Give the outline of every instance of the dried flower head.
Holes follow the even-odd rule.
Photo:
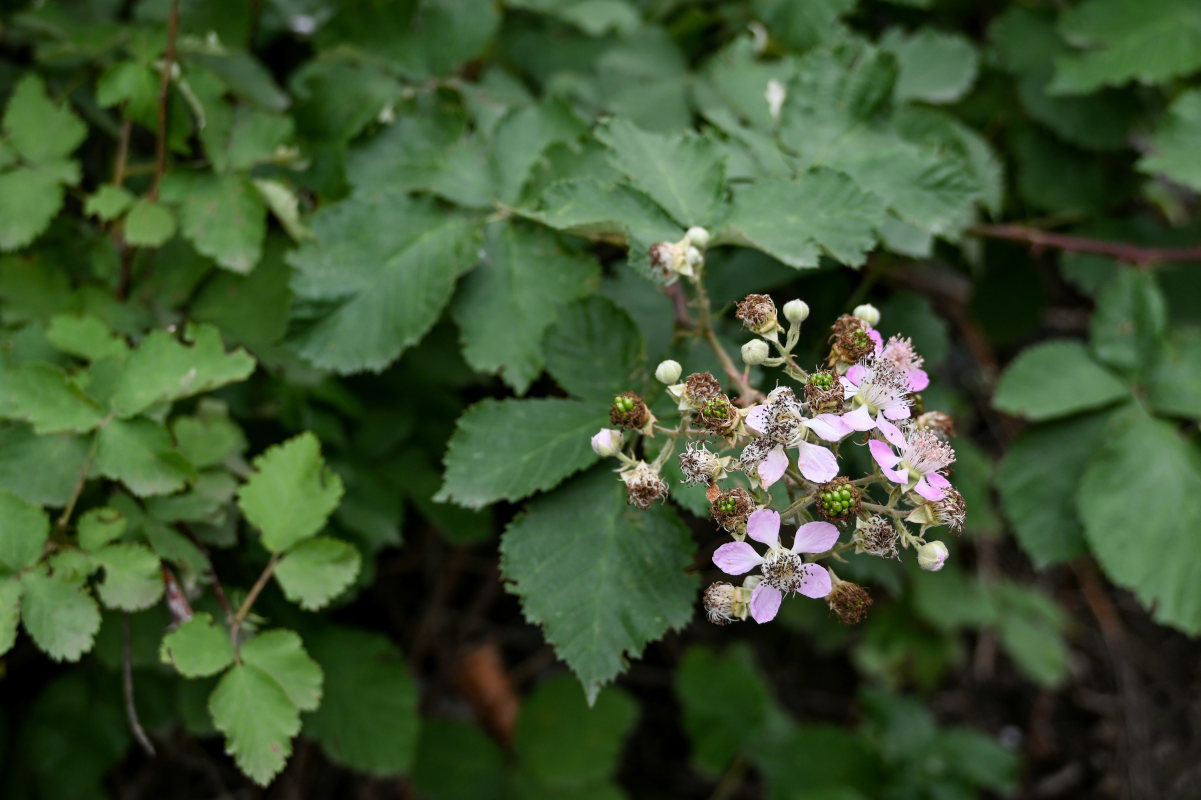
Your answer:
[[[747,591],[723,581],[719,581],[712,584],[705,590],[703,602],[710,622],[717,625],[721,625],[745,620],[749,609],[746,596]]]
[[[691,245],[687,237],[679,242],[658,242],[649,247],[648,254],[652,268],[657,275],[670,283],[682,275],[691,278],[696,277],[699,268],[703,261],[703,256],[697,248]]]
[[[919,429],[930,431],[944,441],[955,435],[954,420],[950,415],[942,411],[935,410],[926,412],[917,417],[916,424]]]
[[[845,391],[836,374],[827,370],[817,370],[809,374],[803,389],[806,402],[813,414],[832,413],[841,413],[844,405]]]
[[[838,581],[826,598],[828,606],[833,613],[845,624],[850,625],[859,623],[866,617],[872,604],[871,596],[864,587],[854,583],[845,581]]]
[[[869,332],[869,328],[863,320],[851,315],[841,315],[832,326],[829,340],[831,350],[826,363],[831,367],[835,367],[839,364],[853,364],[875,352],[875,342]]]
[[[737,307],[736,316],[744,325],[748,329],[755,333],[762,334],[767,334],[779,329],[776,306],[770,296],[762,294],[750,294]]]
[[[948,487],[945,491],[945,496],[932,504],[934,516],[937,524],[946,525],[950,531],[956,534],[962,534],[966,517],[966,503],[961,493],[952,487]]]
[[[715,480],[720,480],[726,476],[726,465],[731,461],[729,457],[719,457],[709,451],[704,444],[690,443],[684,451],[680,453],[678,457],[685,484],[692,485],[700,484],[711,485]]]
[[[734,533],[745,533],[746,519],[756,508],[754,498],[747,490],[740,488],[735,488],[719,495],[711,504],[711,514],[715,521],[725,530]]]
[[[855,532],[852,537],[856,553],[865,553],[883,558],[894,559],[899,557],[897,547],[898,534],[891,521],[880,515],[875,515],[865,520],[859,518]]]
[[[644,462],[640,462],[632,468],[619,473],[622,481],[626,484],[629,504],[644,510],[650,508],[656,500],[664,500],[668,494],[668,486],[656,470]]]

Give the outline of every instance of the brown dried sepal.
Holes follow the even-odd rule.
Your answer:
[[[736,316],[750,331],[762,334],[767,333],[778,328],[777,311],[774,302],[769,295],[761,294],[750,294],[737,306]]]
[[[616,396],[610,410],[610,419],[612,424],[621,428],[639,430],[643,429],[650,418],[650,412],[644,401],[638,394],[631,392],[626,392]],[[621,407],[623,398],[630,401],[630,408]]]
[[[840,363],[855,363],[874,352],[874,343],[867,332],[867,325],[857,317],[850,315],[841,315],[832,326],[829,341],[832,348],[826,362],[831,368]]]
[[[872,600],[867,590],[863,587],[855,583],[840,581],[826,597],[827,603],[831,611],[845,624],[850,625],[859,623],[866,617],[872,604]]]
[[[946,440],[956,435],[953,417],[942,411],[934,410],[922,413],[917,417],[916,422],[918,428],[928,430],[932,432],[941,439]]]
[[[841,476],[818,487],[815,506],[820,516],[827,521],[840,522],[855,518],[862,508],[862,498],[860,490],[846,477]],[[838,495],[838,506],[836,511],[831,503],[824,497],[828,494]],[[842,498],[845,489],[850,494],[849,498]],[[841,507],[845,499],[846,507]]]
[[[657,474],[648,470],[638,472],[626,481],[628,504],[643,510],[649,509],[656,501],[663,500],[668,496],[669,488],[665,481]]]
[[[723,395],[721,384],[717,380],[712,374],[705,372],[691,374],[684,380],[684,398],[695,407],[700,408],[707,402]]]

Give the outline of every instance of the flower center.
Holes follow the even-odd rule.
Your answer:
[[[786,551],[775,551],[773,555],[769,555],[762,568],[765,583],[785,593],[798,591],[804,578],[804,561],[799,555]]]

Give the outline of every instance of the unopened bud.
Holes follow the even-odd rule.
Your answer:
[[[668,359],[661,362],[657,367],[655,372],[655,376],[657,380],[664,384],[672,384],[679,380],[682,373],[682,367],[677,361]]]
[[[704,249],[708,244],[710,240],[710,233],[704,227],[694,226],[687,230],[685,237],[691,245],[697,248]]]
[[[853,316],[858,318],[871,327],[875,327],[879,324],[880,318],[880,313],[878,309],[870,304],[863,304],[856,307],[853,311]]]
[[[741,350],[742,360],[748,365],[754,366],[762,364],[768,357],[770,353],[769,347],[767,343],[760,339],[755,339],[749,341],[742,345]]]
[[[623,442],[623,438],[621,432],[615,429],[601,429],[592,437],[591,442],[592,449],[601,457],[610,457],[616,455],[621,449]]]
[[[934,540],[920,546],[917,551],[918,564],[923,570],[936,571],[941,570],[949,556],[948,548],[940,541]]]
[[[800,324],[808,318],[810,311],[809,306],[803,300],[795,299],[786,303],[783,308],[783,312],[786,319],[791,323],[796,324]]]

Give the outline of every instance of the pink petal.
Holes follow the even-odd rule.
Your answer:
[[[876,355],[880,354],[883,349],[883,342],[882,335],[875,329],[867,326],[866,331],[867,336],[871,339],[874,344],[874,352]]]
[[[836,457],[826,448],[819,445],[802,442],[798,446],[798,466],[802,475],[808,480],[815,483],[826,483],[838,475],[838,465]]]
[[[746,425],[758,433],[762,434],[766,432],[768,419],[767,414],[769,407],[766,403],[752,407],[746,417]]]
[[[893,420],[910,418],[911,414],[909,406],[903,403],[899,402],[897,404],[883,409],[882,414],[888,419]]]
[[[876,420],[877,427],[887,440],[896,447],[903,449],[905,446],[905,437],[898,428],[881,415]]]
[[[945,492],[930,485],[926,475],[919,479],[914,488],[915,491],[924,498],[931,501],[939,501],[945,497]]]
[[[946,489],[951,487],[951,483],[946,477],[939,473],[935,472],[927,474],[925,477],[928,483],[932,486],[939,489]]]
[[[831,549],[837,541],[839,536],[839,531],[833,524],[822,521],[815,521],[804,524],[798,529],[792,549],[792,553],[824,553]]]
[[[746,526],[746,530],[749,537],[770,547],[778,547],[779,541],[779,531],[781,519],[777,511],[769,509],[759,509],[748,516]]]
[[[825,413],[803,422],[806,426],[824,440],[829,441],[838,441],[851,432],[850,428],[845,424],[840,416],[829,413]]]
[[[870,411],[866,405],[864,405],[847,414],[842,415],[842,421],[846,425],[853,431],[865,431],[874,429],[876,426],[876,422],[872,417]]]
[[[775,618],[782,602],[783,596],[779,590],[761,582],[753,588],[750,604],[751,615],[757,623],[766,623]]]
[[[882,473],[895,483],[903,485],[908,483],[909,477],[909,473],[907,469],[903,467],[899,467],[892,469],[881,467]]]
[[[764,488],[768,488],[783,476],[788,466],[788,457],[781,446],[775,446],[758,466],[757,471]]]
[[[868,442],[869,449],[874,459],[883,469],[888,470],[895,468],[902,458],[895,454],[890,446],[885,442],[874,439]]]
[[[798,592],[810,598],[822,598],[828,595],[832,589],[832,583],[828,570],[816,564],[806,564],[802,569],[804,574]],[[752,599],[752,611],[753,609],[753,597]]]
[[[857,363],[849,367],[844,377],[855,386],[859,385],[863,377],[866,372],[866,368],[861,364]]]
[[[726,573],[732,575],[741,575],[762,564],[763,560],[753,548],[745,542],[729,542],[717,548],[713,555],[713,563]]]
[[[906,371],[910,391],[915,392],[920,392],[929,386],[929,376],[924,370],[918,369]]]

